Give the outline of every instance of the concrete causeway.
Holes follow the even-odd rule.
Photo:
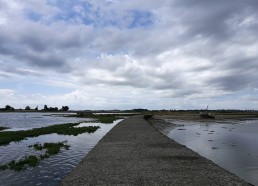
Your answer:
[[[115,126],[88,154],[71,173],[68,174],[60,185],[66,186],[71,185],[181,185],[229,185],[250,185],[235,175],[221,168],[212,162],[183,146],[165,136],[140,116],[134,116],[124,120]]]

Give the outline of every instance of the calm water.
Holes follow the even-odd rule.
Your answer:
[[[92,120],[92,119],[87,118],[67,117],[62,117],[63,114],[68,114],[66,113],[59,113],[29,112],[24,113],[22,112],[8,112],[6,113],[0,113],[0,126],[9,127],[13,130],[27,130],[27,129],[43,127],[55,124],[72,123],[83,121]]]
[[[211,160],[220,166],[224,168],[237,175],[248,182],[258,186],[258,147],[257,149],[258,141],[258,120],[240,121],[236,122],[218,123],[189,122],[183,121],[169,121],[177,125],[177,127],[166,131],[167,136],[195,151],[201,155]]]
[[[0,186],[11,185],[52,185],[58,185],[65,175],[67,175],[93,147],[97,144],[99,140],[121,120],[118,120],[111,124],[91,123],[82,123],[77,127],[86,126],[101,126],[96,132],[91,134],[85,133],[77,136],[59,135],[55,134],[45,135],[33,138],[29,138],[18,143],[13,142],[6,146],[0,146],[0,164],[4,164],[12,160],[18,160],[23,158],[27,155],[35,154],[38,155],[43,153],[27,146],[37,143],[67,141],[67,144],[71,146],[69,150],[63,150],[58,154],[42,161],[39,166],[26,169],[25,171],[17,172],[9,170],[0,171]],[[13,118],[10,113],[0,114],[1,126],[6,126],[13,127],[17,129],[34,128],[33,122],[36,127],[51,125],[59,123],[66,123],[79,121],[79,118],[69,118],[45,116],[41,113],[27,113],[26,117],[20,116],[25,113],[14,113]],[[7,114],[11,121],[4,118]]]

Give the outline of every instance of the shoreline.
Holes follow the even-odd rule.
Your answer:
[[[201,156],[195,152],[169,138],[160,132],[148,122],[140,116],[134,116],[124,120],[118,124],[105,136],[98,143],[82,160],[75,169],[66,176],[60,185],[112,185],[116,184],[135,185],[223,185],[251,185],[240,178],[215,164],[211,161]]]
[[[205,118],[200,117],[198,112],[192,112],[188,111],[190,112],[176,112],[158,113],[154,113],[154,117],[156,118],[163,119],[172,119],[185,120],[194,121],[205,122],[210,121],[212,122],[217,121],[236,120],[236,121],[243,120],[250,120],[257,119],[258,121],[258,113],[256,112],[232,112],[228,113],[224,112],[210,112],[213,113],[215,115],[215,119]]]

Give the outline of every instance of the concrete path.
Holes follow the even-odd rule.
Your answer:
[[[135,116],[124,120],[118,124],[96,145],[80,163],[63,181],[60,185],[149,185],[223,185],[249,185],[236,176],[218,166],[194,152],[170,139],[161,133],[140,116]]]

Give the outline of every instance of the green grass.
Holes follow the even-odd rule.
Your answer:
[[[103,114],[97,115],[90,113],[78,113],[77,117],[87,118],[91,118],[95,119],[99,122],[101,123],[105,123],[107,124],[112,123],[119,118],[116,118],[118,117],[112,114]]]
[[[0,131],[7,129],[9,129],[9,127],[4,127],[0,126]]]
[[[42,150],[43,148],[41,144],[37,143],[28,147],[31,147],[29,148],[34,147],[35,150]]]
[[[32,147],[36,150],[41,150],[46,149],[46,150],[45,154],[41,155],[38,157],[34,155],[31,155],[27,156],[23,159],[18,161],[14,160],[13,160],[6,164],[2,165],[0,165],[0,170],[4,170],[8,169],[16,171],[20,171],[24,170],[28,167],[33,167],[37,166],[40,162],[41,161],[60,152],[61,148],[68,150],[70,146],[65,143],[67,143],[65,140],[64,142],[52,143],[45,143],[42,145],[38,143],[29,146],[30,148]]]
[[[25,170],[24,169],[29,166],[32,167],[34,167],[38,165],[40,160],[37,156],[33,155],[29,155],[31,156],[26,156],[25,159],[19,160],[20,161],[13,160],[8,163],[4,165],[0,165],[0,170],[4,170],[9,169],[17,171]]]
[[[62,147],[66,149],[67,150],[68,150],[70,146],[64,144],[64,143],[58,142],[60,143],[45,143],[43,147],[43,149],[47,149],[46,153],[50,154],[48,155],[53,155],[59,153],[61,148]]]
[[[31,129],[32,130],[12,131],[6,131],[0,132],[0,146],[3,145],[8,145],[10,142],[15,141],[20,141],[25,139],[29,137],[36,137],[42,135],[50,134],[55,133],[63,135],[72,135],[77,136],[75,135],[81,134],[86,132],[91,133],[95,132],[99,127],[100,126],[93,126],[81,127],[75,128],[74,126],[81,124],[79,123],[70,123],[68,124],[64,124],[54,125],[46,127]]]
[[[48,154],[50,156],[56,154],[58,154],[59,153],[61,148],[63,148],[67,150],[69,150],[69,148],[70,146],[66,144],[66,141],[62,142],[54,143],[44,143],[44,145],[42,145],[38,143],[37,143],[33,145],[28,147],[32,147],[36,150],[41,150],[46,149],[46,154]]]
[[[116,119],[117,121],[117,117],[116,116],[112,116],[104,115],[105,116],[100,116],[94,117],[101,123],[113,123]]]

